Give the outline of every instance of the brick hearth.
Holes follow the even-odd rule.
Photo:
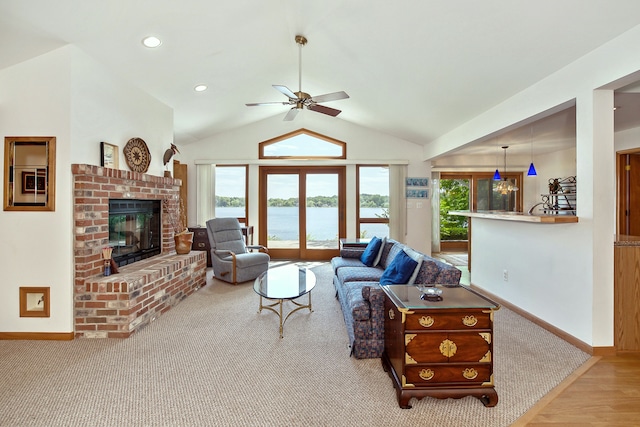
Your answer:
[[[125,338],[153,320],[205,284],[206,266],[205,252],[193,251],[187,255],[176,255],[172,229],[168,212],[178,210],[181,180],[89,165],[73,164],[72,168],[74,192],[74,226],[75,232],[74,255],[74,272],[75,336],[90,338]],[[109,245],[108,218],[108,203],[110,198],[127,199],[153,199],[166,200],[162,208],[162,254],[157,256],[122,267],[119,273],[108,277],[103,276],[102,249]]]

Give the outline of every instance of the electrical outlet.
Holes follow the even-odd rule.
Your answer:
[[[508,280],[508,270],[504,269],[506,270],[503,270],[503,279],[506,283]]]

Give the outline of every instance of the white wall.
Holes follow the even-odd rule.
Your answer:
[[[251,163],[249,183],[250,201],[249,222],[257,228],[258,222],[257,190],[258,186],[258,165],[267,163],[258,161],[258,144],[263,141],[303,128],[346,142],[347,146],[347,160],[344,164],[375,162],[375,163],[395,161],[408,163],[408,176],[425,177],[430,176],[430,164],[421,160],[422,146],[345,122],[338,117],[334,118],[305,110],[300,113],[292,123],[282,121],[285,112],[237,130],[228,132],[191,144],[180,147],[181,153],[178,158],[181,162],[189,165],[189,186],[195,185],[196,180],[194,163],[215,162]],[[415,200],[408,200],[407,220],[409,233],[406,240],[409,245],[426,253],[430,253],[431,232],[430,227],[430,201],[426,200],[418,209]],[[353,219],[348,225],[348,237],[355,237],[353,222],[355,217],[355,167],[347,167],[347,218]],[[196,224],[196,200],[189,198],[189,224]],[[304,165],[323,164],[305,160]],[[282,162],[286,165],[293,162]],[[190,194],[194,194],[190,188]]]
[[[640,41],[640,27],[636,27],[624,34],[500,104],[425,147],[424,159],[439,156],[468,142],[474,141],[560,105],[576,100],[576,162],[578,215],[581,221],[577,224],[546,226],[483,220],[474,222],[473,234],[472,282],[524,307],[531,313],[572,334],[594,347],[613,346],[613,250],[615,215],[615,184],[613,118],[613,90],[627,84],[628,77],[640,70],[640,56],[633,54]],[[502,271],[509,269],[511,288],[502,283]],[[536,167],[543,167],[542,162],[536,161]]]
[[[165,151],[173,141],[173,110],[165,104],[136,88],[130,86],[105,70],[103,66],[76,49],[72,58],[71,95],[72,163],[100,164],[100,142],[104,141],[119,146],[119,169],[129,170],[122,151],[128,140],[135,137],[143,139],[150,150],[151,162],[147,175],[163,176],[164,168],[162,158]],[[172,171],[172,161],[168,169]]]
[[[621,151],[633,149],[637,149],[640,145],[640,126],[639,128],[629,129],[621,132],[617,132],[615,136],[615,151]]]
[[[70,261],[72,252],[71,239],[71,207],[65,201],[69,187],[68,168],[59,166],[68,164],[70,158],[69,141],[71,132],[69,119],[70,105],[70,50],[62,49],[0,71],[0,92],[1,96],[0,133],[5,136],[56,136],[56,165],[56,212],[28,212],[0,211],[0,232],[5,243],[0,247],[0,257],[3,285],[0,291],[0,330],[12,332],[30,332],[39,331],[62,332],[72,331],[72,270]],[[20,286],[50,287],[50,318],[19,318],[19,290]]]
[[[592,280],[591,273],[583,258],[575,254],[576,247],[585,247],[589,245],[588,224],[537,224],[472,218],[472,255],[471,278],[473,283],[560,328],[586,343],[592,343],[592,332],[591,325],[592,311],[590,284]],[[508,281],[502,280],[505,269],[508,273]]]
[[[106,141],[120,146],[120,169],[128,169],[122,158],[122,148],[128,139],[135,136],[145,139],[152,154],[151,174],[162,175],[162,154],[172,140],[172,111],[167,106],[111,76],[100,66],[75,47],[67,46],[0,71],[0,133],[5,136],[53,136],[57,137],[56,162],[56,210],[52,212],[0,212],[0,232],[5,244],[0,247],[0,255],[3,283],[0,293],[0,332],[73,332],[73,214],[70,163],[100,164],[100,141]],[[19,289],[22,285],[51,287],[50,318],[19,318]]]

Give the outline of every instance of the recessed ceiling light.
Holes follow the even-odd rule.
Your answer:
[[[158,38],[154,36],[148,36],[143,39],[142,42],[146,47],[150,48],[154,48],[160,46],[163,42]]]
[[[207,90],[207,85],[200,84],[200,85],[195,86],[194,89],[195,91],[200,92]]]

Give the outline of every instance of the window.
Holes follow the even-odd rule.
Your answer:
[[[384,237],[389,237],[389,168],[385,166],[357,166],[357,195],[358,199],[357,224],[357,234],[359,238]]]
[[[247,202],[247,183],[248,167],[245,165],[217,165],[215,168],[215,217],[235,217],[243,224],[247,224],[248,209]]]
[[[259,144],[259,158],[264,159],[346,159],[346,144],[342,142],[305,129],[301,129],[261,143]]]

